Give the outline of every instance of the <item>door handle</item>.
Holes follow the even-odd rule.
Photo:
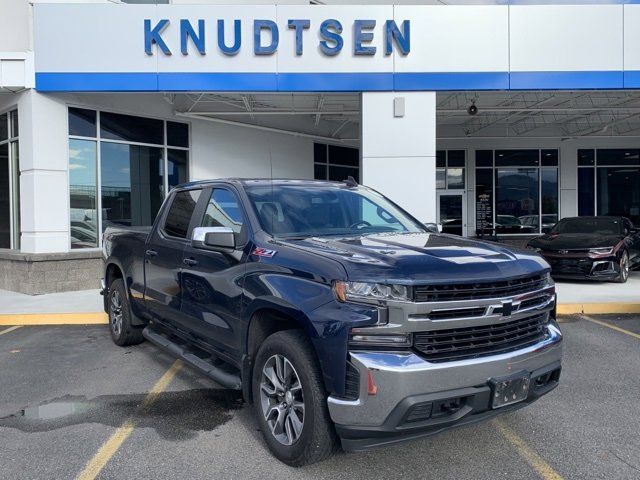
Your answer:
[[[188,266],[196,266],[198,263],[198,261],[192,258],[184,258],[183,261],[184,264]]]
[[[158,252],[154,250],[150,249],[148,249],[145,251],[145,255],[150,257],[154,257],[158,255]]]

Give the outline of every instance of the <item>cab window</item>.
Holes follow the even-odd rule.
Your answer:
[[[173,200],[166,217],[163,229],[167,235],[178,238],[186,239],[188,234],[190,222],[202,190],[188,190],[176,193]]]
[[[214,188],[211,193],[201,224],[202,227],[227,227],[232,229],[236,237],[236,243],[240,244],[244,243],[244,216],[237,197],[234,193],[229,190],[221,188]]]

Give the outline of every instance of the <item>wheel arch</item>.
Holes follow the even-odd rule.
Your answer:
[[[312,337],[309,330],[311,326],[309,320],[304,313],[292,306],[281,302],[275,302],[262,299],[251,311],[243,338],[243,350],[242,373],[243,396],[247,402],[252,403],[252,376],[255,357],[263,341],[271,335],[277,332],[287,330],[301,330],[308,338]]]

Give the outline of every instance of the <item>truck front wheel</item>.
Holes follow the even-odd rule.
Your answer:
[[[117,277],[111,284],[109,288],[108,299],[108,312],[110,332],[114,343],[120,346],[126,346],[138,344],[144,341],[141,328],[132,327],[131,320],[132,315],[123,280]]]
[[[335,450],[337,444],[335,431],[328,412],[326,395],[318,362],[314,356],[312,345],[301,331],[289,330],[275,333],[266,339],[257,353],[253,371],[252,387],[255,412],[265,441],[273,455],[283,462],[291,466],[301,466],[317,462],[329,457]]]

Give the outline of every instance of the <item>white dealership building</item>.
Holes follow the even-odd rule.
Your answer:
[[[97,287],[100,274],[100,234],[107,225],[150,225],[168,189],[184,181],[222,177],[275,177],[343,180],[349,176],[386,194],[422,221],[442,223],[448,232],[469,236],[490,232],[516,243],[544,231],[559,218],[580,215],[623,215],[640,223],[640,5],[624,3],[562,5],[490,4],[438,1],[396,5],[290,1],[276,4],[258,1],[229,6],[206,0],[168,0],[142,4],[108,1],[2,0],[0,14],[0,287],[32,294]]]

